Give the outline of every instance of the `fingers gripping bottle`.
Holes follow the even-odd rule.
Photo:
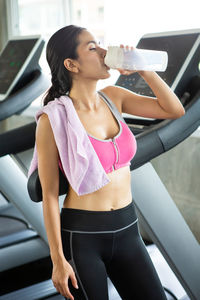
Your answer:
[[[166,70],[168,62],[168,56],[167,52],[154,50],[140,49],[134,48],[136,49],[131,50],[117,46],[108,46],[108,48],[104,61],[107,66],[114,69],[120,68],[121,69],[140,71],[144,70],[145,71],[158,71],[163,72]]]

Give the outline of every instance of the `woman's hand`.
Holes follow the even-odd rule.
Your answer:
[[[119,74],[125,75],[129,75],[134,73],[138,71],[133,70],[129,70],[117,68],[117,70],[121,73]],[[127,44],[126,47],[125,47],[127,51],[131,50],[130,51],[134,50],[134,48],[133,46],[129,47]],[[124,48],[124,45],[122,44],[120,44],[120,48]]]
[[[68,281],[69,277],[70,277],[72,284],[75,288],[78,288],[78,286],[74,271],[70,264],[65,260],[61,261],[59,263],[53,264],[52,279],[54,285],[56,289],[60,294],[69,299],[74,300],[74,298],[72,294],[70,292],[68,285]]]

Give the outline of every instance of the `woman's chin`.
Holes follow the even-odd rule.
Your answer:
[[[110,77],[112,75],[107,71],[105,75],[104,75],[102,79],[106,79]]]

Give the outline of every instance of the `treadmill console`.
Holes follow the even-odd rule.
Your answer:
[[[200,43],[200,29],[196,29],[194,30],[186,30],[182,31],[157,33],[153,34],[147,34],[142,37],[137,46],[137,48],[141,49],[145,49],[166,51],[168,54],[168,64],[167,68],[165,72],[157,72],[162,79],[171,87],[173,91],[177,93],[179,97],[182,96],[184,87],[179,85],[181,80],[185,77],[185,84],[187,84],[187,79],[190,79],[191,75],[195,75],[199,74],[199,66],[198,66],[200,59],[200,51],[199,47]],[[141,76],[137,73],[134,73],[128,76],[122,75],[117,79],[116,85],[121,86],[139,94],[149,96],[154,96],[152,91]],[[191,61],[194,65],[194,56],[196,56],[196,65],[191,66]]]
[[[0,55],[0,101],[4,100],[11,92],[17,83],[24,75],[28,68],[30,70],[38,69],[38,61],[36,61],[35,56],[39,57],[38,56],[38,51],[41,46],[42,40],[40,36],[31,36],[27,37],[21,36],[23,37],[17,37],[9,40]],[[35,65],[29,66],[34,63]]]

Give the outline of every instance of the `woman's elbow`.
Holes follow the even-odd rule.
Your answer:
[[[180,118],[185,115],[185,110],[183,106],[177,111],[176,112],[173,116],[172,119],[176,119]]]
[[[50,187],[48,190],[44,190],[43,188],[42,193],[42,198],[44,203],[57,203],[59,199],[58,189],[51,190]]]

